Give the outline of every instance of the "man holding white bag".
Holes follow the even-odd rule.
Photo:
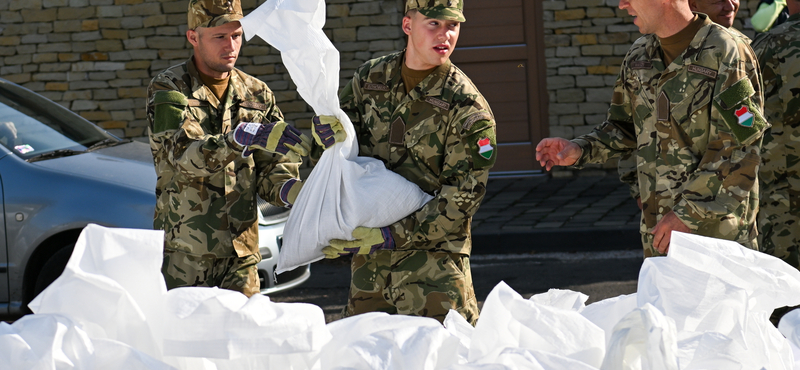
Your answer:
[[[190,0],[188,6],[188,30],[186,35],[194,50],[192,58],[159,73],[148,86],[147,116],[149,121],[148,131],[157,177],[154,229],[164,230],[164,258],[162,270],[168,288],[188,286],[213,286],[238,291],[249,296],[260,292],[256,264],[262,260],[259,252],[256,197],[260,196],[274,205],[291,207],[302,186],[298,173],[301,157],[309,154],[311,139],[286,123],[271,91],[265,83],[235,68],[242,42],[243,31],[240,22],[243,17],[240,0]],[[334,133],[328,132],[314,138],[328,142],[333,141]]]
[[[495,162],[497,155],[494,118],[489,105],[468,77],[449,60],[457,41],[461,24],[464,20],[462,0],[407,0],[401,28],[408,37],[406,50],[369,61],[360,67],[340,94],[341,106],[354,124],[360,155],[379,159],[391,170],[435,197],[419,209],[391,225],[379,228],[357,227],[352,234],[354,241],[334,240],[323,251],[328,259],[352,254],[350,294],[344,317],[372,311],[431,317],[442,322],[451,308],[474,325],[479,315],[469,264],[471,249],[471,220],[485,194],[489,170]],[[337,120],[322,116],[315,119],[315,136],[341,131]]]

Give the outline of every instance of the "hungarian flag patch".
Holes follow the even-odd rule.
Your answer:
[[[492,145],[490,138],[486,137],[478,140],[479,151],[479,155],[484,158],[488,160],[492,157],[494,151],[494,147]]]
[[[746,127],[752,127],[754,122],[754,116],[749,110],[747,106],[742,106],[741,108],[736,110],[735,113],[738,118],[739,125]]]

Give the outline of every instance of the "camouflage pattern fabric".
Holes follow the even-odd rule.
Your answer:
[[[243,13],[240,0],[189,0],[188,9],[188,25],[189,29],[195,29],[198,27],[216,27],[232,21],[237,21],[243,18]]]
[[[406,0],[405,10],[406,14],[410,10],[417,9],[420,13],[429,18],[445,20],[450,20],[462,22],[466,21],[463,15],[463,0]]]
[[[479,316],[476,297],[474,293],[468,256],[460,254],[422,251],[379,251],[369,255],[355,255],[352,260],[351,294],[343,313],[345,317],[368,312],[383,312],[395,314],[430,317],[443,322],[450,309],[455,310],[474,326]]]
[[[400,73],[405,54],[401,52],[372,60],[361,66],[339,95],[342,107],[354,124],[360,155],[382,160],[388,168],[414,183],[435,197],[417,211],[389,226],[396,246],[396,253],[412,250],[427,250],[428,260],[415,266],[419,269],[443,263],[439,258],[445,252],[468,256],[471,252],[471,219],[485,195],[489,171],[497,157],[497,148],[494,117],[487,102],[466,75],[449,61],[436,69],[407,94]],[[358,295],[358,286],[353,286],[351,297]]]
[[[747,43],[724,28],[709,21],[705,14],[699,14],[705,23],[693,39],[686,51],[667,67],[661,59],[659,39],[654,35],[643,36],[634,43],[625,58],[616,84],[607,120],[588,134],[572,140],[583,148],[583,154],[576,164],[597,163],[636,151],[639,191],[643,205],[641,229],[645,257],[659,255],[652,245],[653,236],[650,232],[660,219],[671,211],[696,234],[736,241],[749,248],[757,249],[755,218],[758,208],[758,190],[757,175],[763,131],[769,126],[762,114],[763,101],[758,63],[752,50]]]
[[[765,135],[762,150],[762,166],[759,172],[759,179],[761,187],[760,200],[760,209],[758,219],[761,250],[780,258],[795,267],[800,268],[800,94],[798,90],[800,86],[800,14],[794,14],[784,23],[761,35],[754,41],[753,47],[758,55],[764,81],[765,111],[767,119],[772,126]]]
[[[637,170],[636,165],[636,154],[634,150],[631,154],[624,154],[619,158],[617,169],[620,181],[628,185],[630,193],[633,199],[636,199],[640,197],[639,191]],[[733,27],[729,27],[728,30],[737,37],[742,38],[745,43],[751,43],[749,37],[741,33],[740,31]]]
[[[221,259],[233,256],[244,257],[258,253],[258,237],[256,195],[275,205],[284,206],[279,197],[281,187],[285,182],[298,177],[299,162],[292,162],[284,156],[257,150],[249,157],[242,157],[242,147],[234,142],[232,129],[241,122],[269,123],[282,120],[283,116],[275,104],[274,96],[266,84],[236,69],[232,70],[226,97],[221,103],[200,79],[193,62],[189,60],[158,74],[149,84],[147,111],[150,143],[157,176],[154,228],[165,231],[165,251],[181,251],[196,256],[211,255]],[[183,94],[187,100],[160,98],[166,95],[174,96],[175,92]],[[156,117],[178,117],[164,121],[154,122]],[[170,114],[162,114],[163,109],[168,109]]]
[[[191,286],[204,287],[217,287],[240,292],[249,297],[260,292],[260,283],[257,271],[257,265],[261,260],[261,254],[254,254],[243,257],[236,257],[218,258],[211,255],[198,256],[176,251],[165,251],[162,266],[162,273],[165,277],[165,281],[168,289]]]

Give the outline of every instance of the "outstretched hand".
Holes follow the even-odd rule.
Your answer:
[[[691,232],[688,226],[681,221],[673,211],[671,211],[662,217],[653,229],[652,233],[654,236],[653,247],[660,253],[665,254],[668,252],[671,239],[671,231],[677,231],[687,233]]]
[[[549,171],[553,166],[566,166],[573,165],[580,157],[582,153],[582,149],[576,144],[568,140],[561,138],[545,138],[536,146],[536,159],[542,167]]]

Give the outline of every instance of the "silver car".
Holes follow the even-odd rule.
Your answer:
[[[0,315],[18,316],[27,313],[27,303],[61,274],[81,230],[89,223],[112,227],[151,229],[153,224],[156,178],[149,145],[128,139],[121,140],[58,104],[21,86],[0,79],[0,194],[3,222],[0,232]],[[260,249],[264,259],[258,266],[262,284],[262,293],[272,293],[296,286],[310,277],[308,265],[275,277],[275,270],[288,211],[260,201]]]

